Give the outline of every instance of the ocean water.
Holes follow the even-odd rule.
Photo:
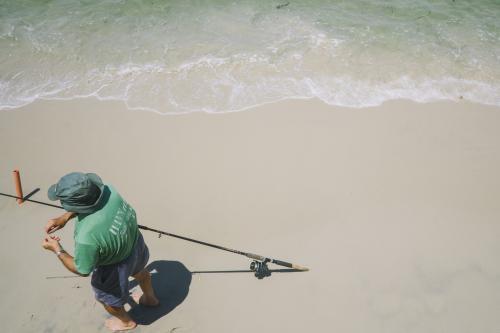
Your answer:
[[[0,109],[16,108],[40,99],[68,99],[87,96],[124,101],[130,109],[149,110],[161,113],[210,112],[229,112],[288,98],[318,98],[331,105],[358,107],[375,106],[392,99],[408,99],[420,102],[443,100],[464,100],[500,106],[500,0],[347,0],[343,1],[307,0],[192,1],[188,0],[0,0]]]

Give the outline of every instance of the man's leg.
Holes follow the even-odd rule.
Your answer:
[[[133,296],[134,300],[138,303],[147,306],[155,306],[159,304],[159,301],[156,296],[153,289],[151,280],[151,276],[150,272],[144,269],[138,273],[133,276],[138,282],[143,292],[143,295],[135,294]]]
[[[105,326],[112,331],[120,331],[129,330],[135,328],[137,325],[133,319],[128,315],[123,306],[123,302],[127,298],[124,296],[120,298],[116,296],[118,290],[111,289],[112,283],[124,275],[117,274],[119,267],[114,267],[115,270],[101,266],[95,269],[92,275],[92,282],[91,282],[95,295],[96,300],[100,302],[106,310],[112,317],[105,321]],[[122,280],[119,286],[123,285],[127,290],[126,296],[128,296],[128,278],[126,278],[126,284]],[[106,281],[108,285],[102,284],[98,284],[102,281]],[[118,305],[122,306],[112,306],[108,304]],[[123,296],[123,289],[121,293]]]
[[[105,309],[112,317],[105,321],[105,326],[109,329],[113,331],[120,331],[129,330],[135,328],[137,325],[134,320],[130,317],[123,307],[115,307],[107,305],[108,304],[101,303]]]

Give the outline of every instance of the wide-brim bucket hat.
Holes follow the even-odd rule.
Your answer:
[[[65,210],[77,213],[92,213],[98,210],[103,199],[104,189],[105,186],[99,176],[93,173],[72,172],[62,177],[57,183],[52,185],[48,190],[48,196],[51,201],[59,200]]]

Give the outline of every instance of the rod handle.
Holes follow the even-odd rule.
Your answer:
[[[22,204],[24,201],[22,198],[24,197],[23,194],[20,176],[19,170],[15,169],[17,170],[13,170],[13,178],[16,192],[17,198],[18,196],[17,202],[18,204]]]
[[[299,265],[286,262],[279,260],[274,259],[273,258],[272,263],[282,266],[287,267],[298,270],[303,271],[308,271],[309,269],[305,267]]]
[[[302,271],[309,271],[309,268],[294,264],[292,266],[293,270],[294,269]]]

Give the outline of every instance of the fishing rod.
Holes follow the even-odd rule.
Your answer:
[[[310,269],[291,263],[247,252],[237,250],[186,237],[141,225],[137,225],[139,229],[145,230],[157,233],[160,238],[162,234],[164,235],[180,239],[191,242],[210,247],[229,252],[245,256],[248,258],[253,260],[250,265],[250,269],[258,279],[263,279],[263,278],[271,275],[271,271],[266,264],[271,263],[281,266],[290,268],[296,271],[307,271]],[[36,200],[28,199],[40,189],[36,189],[26,196],[22,197],[22,189],[18,188],[18,184],[16,181],[16,190],[19,195],[17,196],[0,192],[0,195],[16,199],[20,203],[26,201],[55,208],[64,209],[64,207]],[[19,185],[20,187],[20,180]]]
[[[35,200],[29,199],[28,196],[24,197],[20,197],[4,193],[0,193],[0,195],[6,196],[7,197],[14,198],[18,200],[31,202],[43,205],[49,206],[51,207],[65,209],[61,206],[52,204]],[[34,191],[34,192],[39,190],[38,189]]]
[[[267,268],[267,263],[272,263],[277,265],[286,267],[291,268],[298,271],[308,271],[308,268],[302,266],[287,262],[247,252],[245,252],[225,247],[201,241],[178,235],[147,227],[140,225],[138,227],[141,229],[151,231],[159,234],[173,237],[192,242],[210,247],[229,252],[245,256],[250,259],[255,260],[250,264],[250,269],[255,272],[255,276],[260,279],[267,276],[272,275],[268,267]]]

